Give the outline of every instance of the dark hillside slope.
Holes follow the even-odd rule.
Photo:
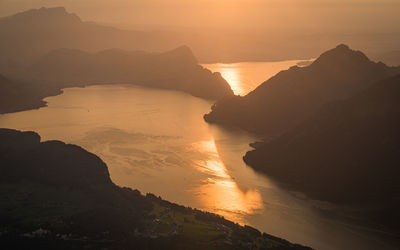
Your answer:
[[[98,157],[77,146],[65,144],[59,141],[40,142],[40,136],[33,132],[23,132],[7,129],[0,129],[0,241],[3,249],[108,249],[112,250],[133,249],[271,249],[279,250],[292,249],[309,249],[266,234],[248,226],[240,226],[217,215],[181,206],[165,201],[150,194],[143,196],[139,191],[119,187],[112,183],[106,164]]]
[[[305,192],[314,198],[349,204],[371,204],[378,207],[400,207],[400,188],[400,74],[377,83],[371,87],[355,96],[344,101],[336,102],[327,105],[311,118],[282,136],[257,146],[255,150],[247,153],[244,159],[247,164],[260,171],[292,185],[297,189]]]

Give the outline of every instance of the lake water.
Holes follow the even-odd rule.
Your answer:
[[[319,213],[315,202],[310,201],[303,197],[286,191],[267,177],[256,173],[242,162],[242,157],[250,148],[248,144],[259,139],[252,135],[239,130],[228,130],[218,126],[205,123],[201,117],[209,110],[212,103],[180,92],[122,85],[104,85],[81,88],[73,88],[65,89],[62,95],[46,98],[49,107],[0,116],[0,127],[37,131],[41,135],[43,140],[60,140],[78,145],[100,156],[108,165],[112,180],[119,185],[138,189],[143,193],[151,192],[173,202],[217,213],[242,224],[248,224],[268,233],[299,243],[326,250],[339,249],[392,249],[383,241],[357,228],[325,217]],[[297,63],[297,60],[272,63],[249,63],[205,65],[213,70],[219,70],[232,84],[236,94],[246,94],[272,75]]]
[[[286,70],[292,66],[303,63],[306,61],[292,60],[287,61],[271,62],[246,62],[227,64],[222,63],[212,64],[203,64],[203,66],[209,69],[214,72],[220,72],[224,78],[228,81],[232,89],[236,95],[240,95],[242,96],[253,90],[259,85],[282,70]]]

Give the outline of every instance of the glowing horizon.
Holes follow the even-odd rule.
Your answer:
[[[271,30],[285,29],[302,30],[306,29],[323,31],[327,29],[340,30],[356,29],[374,31],[386,30],[399,31],[398,24],[400,21],[400,2],[393,0],[342,0],[338,1],[328,0],[323,1],[317,0],[271,0],[267,1],[259,0],[222,0],[218,1],[206,0],[194,0],[190,1],[178,0],[172,0],[167,2],[159,0],[142,1],[134,0],[117,0],[113,1],[97,0],[90,1],[64,0],[55,1],[49,0],[39,0],[35,1],[23,0],[1,0],[0,5],[0,16],[6,16],[32,8],[65,6],[69,12],[74,12],[87,21],[93,21],[121,26],[126,28],[179,26],[184,27],[205,27],[224,28],[235,27],[235,29],[254,29]],[[295,22],[296,29],[292,29]],[[378,17],[373,19],[369,16]]]

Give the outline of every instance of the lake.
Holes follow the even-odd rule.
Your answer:
[[[205,123],[202,116],[209,111],[212,102],[197,98],[181,92],[124,85],[104,85],[81,88],[73,88],[65,89],[62,95],[46,98],[49,106],[40,109],[4,115],[0,115],[0,127],[37,131],[45,141],[55,139],[79,145],[101,157],[108,165],[112,180],[119,185],[138,189],[143,193],[150,192],[170,201],[220,214],[227,218],[243,224],[248,224],[268,233],[294,242],[311,246],[317,249],[391,249],[385,242],[367,231],[327,217],[320,213],[318,207],[331,205],[308,200],[300,194],[289,192],[267,177],[255,172],[244,164],[242,157],[250,148],[248,144],[260,139],[255,136],[239,130],[232,130]],[[277,72],[295,65],[298,61],[222,64],[204,65],[214,71],[219,71],[230,83],[236,94],[244,95]]]

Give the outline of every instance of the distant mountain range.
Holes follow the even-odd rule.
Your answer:
[[[77,146],[65,144],[59,141],[51,141],[41,142],[39,135],[33,132],[23,132],[7,129],[0,129],[0,222],[0,239],[3,249],[108,249],[113,250],[130,249],[238,249],[305,250],[309,248],[294,244],[261,232],[249,226],[241,226],[216,215],[171,203],[151,194],[144,196],[137,190],[118,187],[111,181],[106,164],[98,157]]]
[[[0,55],[1,53],[0,64],[6,64],[10,65],[31,63],[42,55],[55,49],[64,48],[76,49],[93,52],[113,48],[118,48],[126,50],[140,50],[160,52],[185,44],[192,48],[201,63],[256,61],[276,61],[296,59],[308,59],[317,57],[324,49],[344,41],[371,54],[376,54],[378,59],[383,52],[399,50],[400,35],[398,33],[388,34],[381,33],[375,34],[355,33],[350,35],[346,33],[334,33],[326,31],[316,33],[312,33],[295,29],[290,31],[278,30],[238,30],[236,26],[234,30],[208,28],[204,29],[192,27],[172,27],[162,30],[126,30],[91,22],[83,21],[78,15],[70,13],[62,7],[56,8],[44,8],[28,10],[8,17],[0,18]],[[382,58],[391,64],[391,59],[386,56]]]
[[[268,80],[244,97],[232,96],[223,99],[214,104],[210,113],[205,116],[205,120],[212,123],[218,123],[241,128],[253,132],[266,136],[275,136],[295,127],[318,110],[324,105],[330,102],[347,98],[369,87],[375,82],[400,73],[400,67],[389,67],[382,63],[371,62],[361,51],[354,51],[345,45],[340,45],[335,48],[324,53],[308,67],[293,67],[280,73]]]
[[[126,31],[83,21],[76,15],[67,12],[63,7],[34,9],[7,17],[0,18],[0,33],[2,37],[0,41],[0,73],[15,81],[31,83],[29,88],[39,88],[32,91],[25,91],[32,94],[28,99],[35,99],[33,107],[38,107],[44,92],[43,86],[50,89],[52,93],[66,87],[81,86],[92,84],[111,84],[115,83],[134,84],[182,91],[206,99],[216,100],[233,93],[229,85],[219,73],[213,73],[199,65],[191,50],[186,46],[182,46],[170,51],[163,53],[124,50],[124,48],[147,48],[151,50],[168,47],[170,43],[163,40],[162,35],[145,32]],[[4,99],[0,107],[0,111],[4,112],[22,109],[9,107]],[[27,84],[17,86],[23,96],[22,87]],[[155,44],[163,44],[159,48]]]
[[[157,49],[170,47],[168,41],[163,41],[163,37],[159,34],[144,32],[127,31],[82,21],[77,15],[68,13],[63,7],[34,9],[7,17],[0,18],[0,32],[3,36],[0,40],[0,72],[10,78],[21,80],[25,82],[37,82],[61,89],[70,86],[83,86],[89,84],[116,83],[138,84],[146,86],[180,90],[199,97],[216,100],[224,96],[233,94],[228,83],[223,79],[219,73],[213,73],[201,67],[190,49],[185,46],[163,53],[148,53],[141,51],[131,52],[122,50],[128,48],[146,48],[152,50],[156,47],[154,43],[163,45]]]
[[[48,96],[60,94],[62,88],[100,84],[133,84],[151,87],[183,91],[197,97],[213,100],[217,100],[228,95],[233,95],[233,91],[220,73],[213,73],[199,65],[191,50],[185,45],[174,50],[163,53],[131,52],[114,49],[94,53],[90,53],[78,50],[64,49],[55,50],[45,55],[29,66],[19,66],[8,72],[8,78],[0,76],[0,114],[42,107],[46,104],[42,99]]]
[[[165,50],[176,46],[177,42],[170,43],[165,34],[152,32],[130,31],[109,27],[90,22],[84,22],[75,14],[69,13],[62,7],[56,8],[48,8],[34,9],[24,12],[18,13],[12,16],[0,18],[0,32],[3,36],[0,40],[0,53],[4,64],[10,61],[23,64],[30,63],[36,60],[44,54],[56,49],[63,48],[77,49],[91,51],[95,51],[113,48],[118,48],[132,50]],[[163,39],[166,42],[160,43]]]
[[[64,87],[71,86],[82,86],[92,84],[112,84],[116,83],[133,84],[161,88],[178,90],[203,98],[216,100],[227,95],[234,95],[228,83],[223,78],[220,73],[213,73],[199,65],[191,50],[186,45],[173,50],[163,53],[148,53],[140,51],[130,52],[117,49],[112,49],[94,53],[90,53],[77,50],[65,49],[58,49],[47,54],[25,69],[23,75],[28,79],[37,79],[55,85]]]

